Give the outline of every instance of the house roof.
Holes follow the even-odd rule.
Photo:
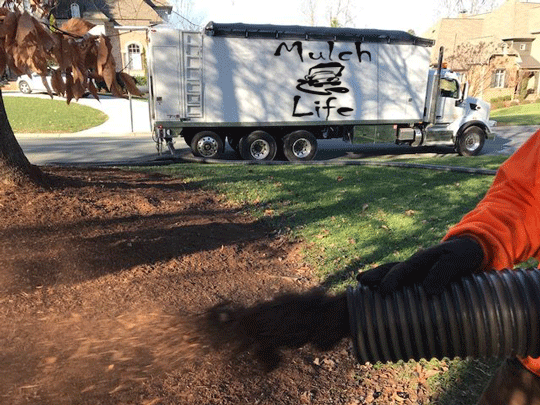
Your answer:
[[[533,57],[528,55],[523,55],[525,56],[521,56],[521,62],[518,62],[521,68],[524,69],[528,69],[533,70],[539,69],[540,71],[540,62]]]
[[[118,25],[149,25],[161,22],[160,12],[170,13],[172,8],[167,0],[67,0],[59,0],[58,4],[53,13],[57,19],[68,19],[72,17],[71,12],[71,4],[75,3],[79,5],[81,17],[91,19],[101,19],[115,22]]]

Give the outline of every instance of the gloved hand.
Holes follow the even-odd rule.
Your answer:
[[[456,237],[424,250],[420,250],[404,262],[388,263],[359,274],[356,280],[369,287],[376,287],[381,294],[387,294],[400,289],[403,285],[421,284],[427,294],[440,294],[448,284],[462,276],[479,270],[484,258],[483,249],[475,240],[467,237]]]

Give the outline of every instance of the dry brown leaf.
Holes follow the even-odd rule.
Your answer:
[[[46,78],[46,76],[41,76],[42,82],[47,92],[52,99],[53,97],[53,92],[51,90]]]
[[[72,67],[72,72],[74,80],[74,83],[82,83],[86,81],[86,76],[76,64],[75,63]]]
[[[17,76],[23,75],[25,72],[17,67],[14,60],[13,55],[9,54],[11,53],[6,52],[7,61],[7,65],[12,73],[13,73]]]
[[[46,29],[45,28],[42,23],[41,23],[34,18],[33,21],[34,26],[37,33],[38,41],[43,50],[49,53],[52,49],[55,44],[54,39],[50,30]]]
[[[57,60],[61,69],[63,71],[69,68],[73,65],[73,56],[75,51],[73,48],[73,42],[70,40],[62,37],[61,43],[60,54],[60,60]]]
[[[5,46],[7,47],[12,45],[15,39],[17,31],[17,26],[19,13],[13,12],[9,12],[5,17],[3,22],[0,28],[0,38],[5,38]]]
[[[69,105],[70,103],[73,98],[73,78],[71,74],[71,72],[66,72],[66,100]]]
[[[102,72],[102,76],[108,88],[112,91],[113,84],[116,84],[116,73],[114,63],[110,58],[107,62],[107,64],[103,67]]]
[[[53,88],[54,91],[58,94],[63,95],[65,92],[65,84],[62,78],[62,74],[60,70],[56,69],[57,70],[52,70],[51,80],[51,84]]]
[[[47,62],[48,56],[41,48],[37,47],[31,55],[30,58],[31,58],[28,64],[34,72],[38,73],[39,75],[44,76],[48,74],[48,66]]]
[[[123,97],[122,89],[120,87],[116,81],[115,79],[114,81],[110,89],[111,89],[111,93],[116,97]]]
[[[73,86],[73,90],[72,88],[73,93],[73,97],[77,100],[82,97],[85,93],[86,91],[85,87],[82,82],[78,81],[74,81]]]
[[[7,64],[7,56],[5,50],[0,45],[0,75],[2,75],[6,72],[5,71]]]
[[[96,66],[97,64],[97,74],[103,77],[103,70],[106,65],[111,54],[112,47],[109,39],[102,35],[99,39],[97,57]]]
[[[89,36],[83,40],[78,43],[78,46],[81,57],[80,58],[82,64],[86,67],[95,69],[97,62],[97,52],[98,47],[97,42],[98,36]]]
[[[37,34],[33,20],[34,20],[32,16],[29,13],[25,12],[19,17],[18,21],[16,33],[15,40],[19,46],[23,45],[25,41],[31,41],[35,43],[37,40]]]
[[[134,95],[141,96],[143,95],[141,91],[137,88],[136,83],[132,76],[124,72],[120,72],[119,75],[125,87],[129,93]]]
[[[98,92],[96,88],[92,79],[88,79],[87,86],[88,90],[92,95],[95,99],[99,100],[99,97]]]
[[[79,18],[71,18],[59,27],[61,30],[76,36],[82,37],[88,33],[88,31],[92,29],[96,25],[89,22]]]

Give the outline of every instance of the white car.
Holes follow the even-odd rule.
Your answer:
[[[18,77],[16,82],[20,92],[25,94],[29,94],[33,92],[40,93],[46,93],[47,90],[43,83],[41,76],[36,73],[32,73],[31,75],[23,75]],[[46,78],[47,82],[52,91],[51,80],[51,76],[47,74]]]

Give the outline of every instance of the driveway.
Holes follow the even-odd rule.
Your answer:
[[[18,140],[26,155],[31,162],[38,165],[57,164],[105,164],[150,161],[157,157],[156,145],[152,140],[150,127],[149,110],[147,101],[136,99],[129,100],[100,94],[100,99],[96,100],[92,97],[83,98],[71,102],[91,107],[102,111],[109,117],[106,122],[98,126],[75,133],[47,134],[16,134]],[[3,96],[51,98],[45,94],[32,94],[26,95],[19,92],[2,92]],[[54,99],[64,100],[61,96]]]

